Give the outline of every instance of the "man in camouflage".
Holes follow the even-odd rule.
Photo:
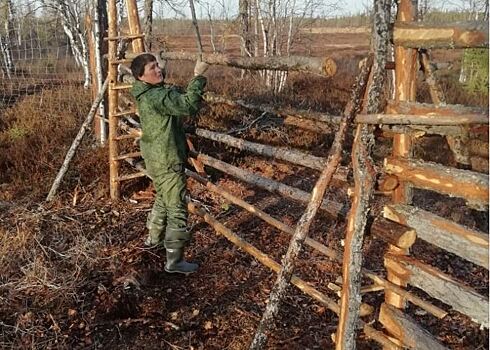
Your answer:
[[[156,191],[156,199],[147,221],[147,227],[150,232],[145,243],[150,246],[160,245],[162,241],[166,249],[167,261],[165,267],[166,272],[188,274],[196,271],[199,265],[184,261],[184,249],[191,238],[191,233],[187,230],[186,181],[184,173],[184,165],[187,160],[187,147],[182,117],[195,115],[199,110],[204,88],[207,81],[203,75],[208,66],[205,62],[197,61],[194,71],[194,78],[190,80],[184,93],[180,92],[174,87],[164,85],[164,71],[154,55],[145,53],[136,57],[131,64],[131,72],[136,79],[131,93],[135,97],[142,127],[142,136],[140,142],[141,152],[144,159],[148,175],[152,178]]]

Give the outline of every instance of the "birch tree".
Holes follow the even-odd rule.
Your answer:
[[[2,56],[2,70],[5,75],[10,79],[15,70],[12,52],[12,36],[14,36],[14,11],[11,0],[4,0],[3,6],[4,12],[3,17],[5,18],[4,27],[4,34],[0,33],[0,52]]]
[[[91,82],[87,41],[87,33],[83,25],[84,12],[87,12],[87,6],[83,1],[71,0],[41,0],[45,6],[54,10],[56,14],[60,17],[64,33],[67,37],[70,43],[70,47],[75,60],[76,64],[83,69],[84,79],[84,87],[88,88]]]

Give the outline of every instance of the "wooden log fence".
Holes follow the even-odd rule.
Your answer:
[[[199,128],[196,131],[196,135],[207,139],[223,143],[241,150],[253,152],[266,157],[278,159],[313,169],[318,170],[322,170],[328,161],[324,158],[314,156],[291,148],[281,147],[275,147],[248,141],[225,134]],[[339,181],[346,182],[349,171],[347,167],[340,166],[336,171],[333,178]]]
[[[233,195],[220,186],[214,184],[207,179],[191,171],[186,170],[186,174],[203,185],[211,191],[222,196],[227,200],[236,205],[244,209],[283,232],[293,236],[295,229],[272,217],[258,208]],[[378,288],[389,289],[397,293],[402,295],[414,304],[435,316],[442,319],[447,313],[443,310],[438,308],[419,297],[395,285],[368,269],[362,268],[361,271],[363,276],[373,281]],[[328,247],[311,238],[307,237],[305,240],[305,244],[334,261],[340,263],[343,261],[342,253],[334,249]],[[137,169],[141,171],[142,167]],[[139,165],[138,163],[132,165]]]
[[[239,237],[203,209],[197,204],[192,202],[187,204],[190,212],[201,217],[218,232],[238,247],[251,255],[265,266],[268,267],[276,273],[280,271],[280,265],[265,254]],[[307,283],[292,274],[291,283],[299,289],[327,307],[330,310],[337,314],[339,313],[339,305],[334,301],[312,287]],[[359,325],[364,331],[367,337],[376,341],[390,350],[402,350],[402,348],[396,344],[388,337],[368,324],[360,320]]]
[[[438,164],[411,159],[412,138],[431,133],[452,137],[469,134],[471,129],[488,124],[488,111],[464,106],[443,104],[443,96],[432,71],[427,52],[417,52],[418,48],[471,47],[488,47],[487,23],[457,23],[449,25],[433,25],[415,22],[415,8],[412,0],[400,0],[397,18],[394,28],[396,92],[394,101],[389,101],[384,115],[377,109],[381,100],[382,73],[388,66],[383,46],[376,46],[377,58],[367,85],[373,86],[365,96],[367,105],[354,121],[358,123],[352,155],[354,178],[353,203],[348,219],[344,255],[306,236],[318,208],[335,217],[346,215],[344,206],[322,197],[333,179],[347,182],[348,169],[341,167],[336,171],[347,127],[357,112],[366,82],[367,73],[364,68],[352,97],[342,116],[329,116],[322,113],[246,103],[207,93],[205,98],[208,103],[220,103],[279,116],[284,124],[327,134],[340,125],[328,160],[286,147],[276,147],[239,139],[230,135],[197,128],[197,136],[267,157],[323,171],[311,194],[240,168],[191,149],[190,155],[196,160],[247,183],[309,205],[296,227],[290,227],[194,172],[186,171],[189,176],[207,188],[280,230],[292,236],[289,248],[282,266],[235,234],[195,203],[189,202],[189,211],[201,217],[219,233],[279,275],[250,349],[261,349],[266,341],[265,332],[270,328],[289,283],[293,284],[339,316],[339,325],[335,338],[337,349],[355,348],[356,329],[362,328],[367,337],[379,342],[385,349],[441,349],[445,348],[400,309],[409,301],[439,318],[445,318],[447,312],[403,288],[411,284],[488,328],[488,300],[469,287],[431,266],[407,256],[417,237],[488,269],[488,236],[409,205],[412,186],[463,198],[472,206],[482,209],[488,207],[488,177],[474,172],[444,167]],[[379,190],[392,194],[393,203],[384,207],[383,217],[377,216],[370,227],[370,232],[390,245],[384,260],[387,279],[363,267],[361,250],[364,228],[368,220],[369,201],[375,182],[375,169],[369,159],[370,132],[368,124],[377,125],[393,135],[393,155],[385,159],[385,177],[379,181]],[[165,60],[201,60],[213,65],[223,65],[242,69],[299,71],[330,77],[336,73],[336,62],[328,57],[233,57],[220,54],[173,52],[159,52],[159,57]],[[303,243],[333,260],[343,264],[343,279],[340,305],[293,274],[295,260]],[[131,119],[128,110],[113,109],[118,99],[117,91],[129,87],[133,80],[124,64],[130,62],[134,54],[127,54],[127,59],[117,60],[112,55],[110,74],[110,119],[129,120],[132,125],[124,127],[132,134],[116,136],[122,139],[138,136],[139,123]],[[385,291],[385,302],[381,307],[378,320],[390,335],[378,331],[358,317],[371,313],[372,307],[361,303],[361,294],[381,290]],[[420,57],[434,104],[415,103],[418,58]],[[488,154],[488,141],[469,143],[472,157],[481,157]],[[138,176],[146,172],[134,158],[138,153],[112,156],[139,166]],[[132,33],[134,51],[140,51],[143,36]],[[389,0],[374,2],[380,15],[388,8]],[[116,83],[114,68],[119,65],[125,84]],[[360,276],[370,279],[375,284],[361,288]],[[114,22],[109,28],[110,44],[115,42]],[[110,16],[115,16],[114,2],[110,1]],[[132,22],[138,16],[128,7]],[[384,33],[388,33],[387,21],[376,25],[386,27]],[[377,16],[375,21],[384,21],[387,17]],[[111,187],[111,196],[120,194]],[[111,162],[111,176],[115,171]],[[383,31],[372,31],[380,36]]]
[[[273,193],[277,193],[297,201],[304,203],[306,203],[310,200],[311,194],[301,190],[281,183],[256,174],[252,172],[239,168],[217,159],[201,153],[197,154],[191,151],[191,156],[198,159],[204,164],[232,176],[237,178],[242,181],[266,190]],[[336,217],[340,215],[345,215],[345,210],[342,204],[326,199],[324,199],[320,207],[320,208],[333,217]]]

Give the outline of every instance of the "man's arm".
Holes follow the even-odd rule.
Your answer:
[[[176,116],[184,116],[195,115],[199,110],[207,80],[202,76],[195,76],[189,83],[185,92],[186,93],[181,93],[174,89],[167,89],[164,94],[164,95],[157,99],[158,107],[164,114]]]

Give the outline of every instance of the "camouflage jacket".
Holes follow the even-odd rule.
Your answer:
[[[195,115],[199,110],[204,88],[206,84],[206,78],[202,76],[197,76],[190,81],[185,92],[181,93],[176,88],[162,84],[158,85],[153,85],[140,81],[135,82],[131,91],[136,100],[142,128],[142,137],[140,141],[141,152],[146,163],[150,162],[156,165],[164,166],[169,168],[177,164],[185,163],[187,156],[187,147],[182,117]]]

